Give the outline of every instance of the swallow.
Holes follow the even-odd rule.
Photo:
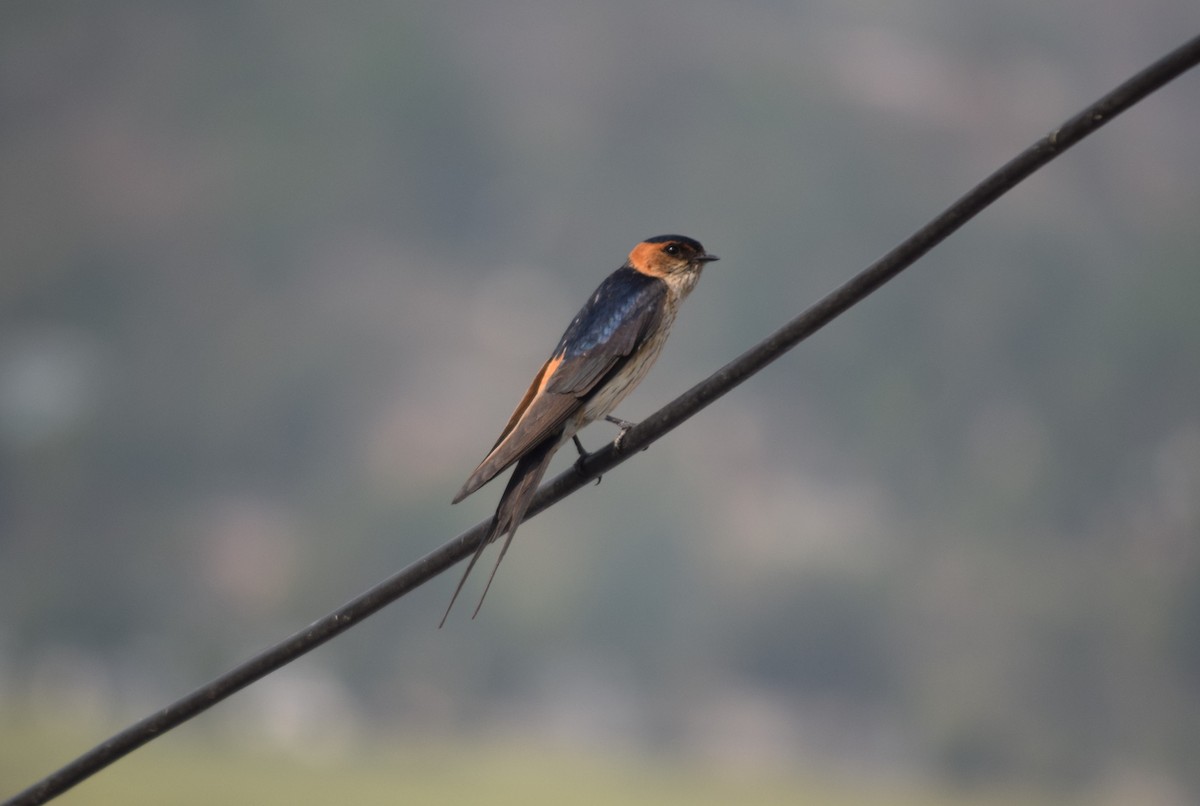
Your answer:
[[[539,370],[489,453],[465,482],[451,503],[458,503],[515,463],[515,467],[491,520],[457,586],[439,626],[443,625],[465,582],[487,545],[508,533],[472,617],[478,614],[491,584],[555,452],[568,440],[573,440],[582,458],[586,455],[576,433],[586,425],[603,417],[621,428],[616,445],[633,425],[609,414],[639,384],[661,352],[680,306],[696,285],[705,265],[718,259],[693,238],[677,235],[661,235],[639,243],[630,253],[625,263],[601,283],[566,329],[551,356]]]

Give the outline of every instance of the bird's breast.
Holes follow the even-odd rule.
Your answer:
[[[674,320],[677,306],[666,306],[661,323],[622,365],[619,370],[588,399],[578,418],[579,428],[612,412],[619,404],[642,380],[660,355]]]

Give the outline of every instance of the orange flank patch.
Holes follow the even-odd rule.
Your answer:
[[[548,360],[537,377],[534,382],[537,386],[537,393],[541,393],[545,388],[550,379],[564,361],[565,351]]]
[[[548,360],[536,375],[502,431],[492,451],[500,445],[513,430],[532,402],[544,389],[553,372],[564,361],[561,354]]]

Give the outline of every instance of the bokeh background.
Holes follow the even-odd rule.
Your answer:
[[[1190,0],[987,2],[703,2],[276,3],[4,3],[0,17],[0,722],[14,747],[48,725],[79,730],[34,764],[0,773],[0,794],[10,794],[100,739],[314,619],[490,514],[499,486],[449,506],[579,304],[639,239],[664,232],[688,233],[720,256],[688,303],[661,362],[619,414],[636,421],[736,355],[889,248],[1010,156],[1197,29]],[[450,785],[456,748],[524,747],[744,776],[791,775],[833,786],[940,793],[1018,792],[1112,803],[1177,804],[1200,798],[1200,115],[1200,76],[1186,76],[1041,172],[895,282],[620,470],[524,527],[475,623],[464,605],[435,629],[458,573],[439,578],[299,663],[249,689],[180,732],[335,765],[381,746],[445,747],[432,763]],[[490,802],[515,802],[537,782],[514,779],[489,791]],[[615,433],[597,425],[582,436],[595,449]]]

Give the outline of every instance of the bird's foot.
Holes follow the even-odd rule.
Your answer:
[[[577,435],[573,435],[572,439],[579,454],[579,456],[574,464],[575,469],[580,475],[584,475],[584,464],[591,455],[590,453],[585,450]],[[598,485],[603,477],[596,477],[596,484]]]
[[[618,453],[623,452],[622,445],[625,436],[629,430],[633,428],[637,424],[609,415],[605,416],[605,420],[619,427],[619,433],[613,442],[613,447]]]

